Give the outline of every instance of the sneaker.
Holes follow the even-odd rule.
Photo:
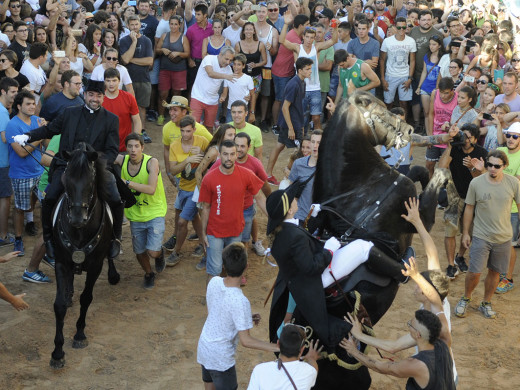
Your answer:
[[[489,319],[493,319],[496,318],[496,312],[492,309],[491,302],[488,302],[482,301],[478,309],[485,317]]]
[[[262,120],[259,127],[260,127],[261,131],[265,133],[268,133],[269,131],[269,126],[266,120]]]
[[[157,273],[161,273],[165,268],[166,264],[165,262],[164,255],[163,251],[161,251],[161,255],[157,258],[155,258],[155,269]]]
[[[268,183],[270,183],[270,184],[278,186],[281,183],[275,178],[276,177],[272,175],[267,178]]]
[[[192,233],[194,234],[189,235],[187,239],[189,241],[195,241],[199,240],[199,238],[197,234],[196,233]]]
[[[459,271],[457,267],[455,266],[449,265],[446,270],[446,274],[449,278],[453,280],[459,273]]]
[[[42,271],[38,270],[34,272],[28,272],[26,268],[23,274],[22,278],[23,280],[35,283],[51,283],[51,279],[45,275]]]
[[[200,257],[204,255],[204,246],[203,248],[202,244],[198,244],[193,253],[193,256]]]
[[[177,236],[173,235],[161,246],[165,249],[169,251],[171,251],[175,248],[176,242],[176,237]]]
[[[147,110],[146,113],[146,117],[147,121],[153,122],[157,120],[157,115],[156,115],[154,110]]]
[[[262,244],[262,242],[261,240],[257,240],[257,241],[253,243],[253,249],[258,256],[264,256],[265,254],[265,249]]]
[[[180,261],[180,256],[174,251],[173,251],[166,260],[166,265],[170,267],[176,266]]]
[[[465,261],[465,258],[462,256],[458,256],[458,254],[455,258],[455,263],[458,268],[461,271],[459,272],[466,273],[468,270],[468,266]]]
[[[406,265],[410,265],[410,258],[412,257],[416,258],[416,253],[413,247],[409,246],[410,247],[407,247],[402,257],[402,262],[408,264]]]
[[[54,269],[55,269],[55,259],[49,257],[45,254],[41,262],[45,264]]]
[[[277,125],[273,125],[275,126],[272,126],[272,131],[274,135],[278,136],[279,134],[279,127]]]
[[[24,250],[24,245],[22,240],[16,240],[15,238],[14,247],[14,251],[19,251],[18,257],[21,257],[25,255]]]
[[[145,274],[144,278],[144,282],[143,287],[148,290],[154,288],[155,280],[155,274],[156,273],[152,272],[149,274]]]
[[[0,238],[0,247],[2,247],[14,244],[15,240],[14,238],[8,235],[9,236],[3,237],[5,238]]]
[[[508,292],[514,288],[514,282],[504,277],[500,281],[495,292],[501,294],[507,293]]]
[[[203,256],[199,262],[196,266],[196,270],[201,271],[205,269],[206,269],[206,256]]]
[[[38,232],[38,230],[33,221],[29,222],[27,222],[25,226],[25,232],[30,236],[36,236]]]
[[[143,138],[144,143],[152,143],[152,140],[148,135],[146,131],[146,130],[143,129],[141,134]]]
[[[163,115],[159,115],[157,119],[157,124],[158,126],[162,126],[164,125],[164,121],[165,119]]]
[[[462,297],[457,304],[455,308],[454,313],[457,317],[465,317],[467,308],[468,305],[471,300],[470,298]]]

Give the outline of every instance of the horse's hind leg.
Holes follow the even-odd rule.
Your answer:
[[[85,288],[80,297],[80,315],[76,324],[77,331],[74,337],[73,344],[73,348],[83,348],[88,345],[88,341],[84,331],[86,324],[85,320],[88,309],[92,301],[93,297],[92,292],[93,292],[93,288],[99,276],[102,269],[103,261],[99,259],[99,264],[95,268],[91,269],[87,272],[87,276],[85,284]]]
[[[54,306],[55,317],[56,321],[56,332],[54,342],[55,348],[51,355],[50,366],[53,368],[58,369],[64,367],[65,363],[63,347],[64,342],[63,331],[64,319],[67,311],[66,298],[68,279],[71,276],[72,272],[68,267],[64,266],[61,262],[57,261],[55,270],[57,290]]]
[[[118,273],[114,263],[114,259],[110,258],[108,258],[108,279],[110,284],[112,285],[116,285],[120,280],[120,274]]]

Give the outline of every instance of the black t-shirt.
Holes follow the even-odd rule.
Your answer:
[[[449,166],[455,186],[458,192],[460,197],[464,199],[466,196],[470,182],[473,178],[469,169],[463,165],[463,159],[468,156],[472,158],[482,159],[485,160],[488,152],[482,147],[476,144],[474,148],[469,154],[464,153],[461,147],[457,146],[452,147],[450,155],[452,159]]]
[[[29,57],[30,44],[27,43],[27,47],[25,47],[21,45],[14,39],[10,46],[8,48],[16,53],[17,57],[18,60],[16,65],[14,68],[18,71],[20,71],[22,65],[24,60]]]
[[[155,42],[155,36],[158,24],[158,20],[154,17],[150,15],[143,19],[140,19],[141,24],[140,33],[144,35],[149,38],[152,43],[152,48],[154,48]]]
[[[20,73],[14,78],[19,84],[19,86],[18,91],[19,91],[28,84],[29,84],[29,81],[26,76]],[[0,79],[6,77],[5,72],[6,71],[0,71]]]

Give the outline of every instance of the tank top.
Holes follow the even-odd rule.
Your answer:
[[[490,75],[491,71],[491,67],[492,61],[490,61],[490,65],[486,66],[484,66],[481,64],[481,60],[480,55],[477,61],[476,66],[477,67],[481,68],[482,74]]]
[[[210,55],[217,55],[221,52],[220,51],[225,44],[225,37],[222,44],[218,47],[214,47],[211,42],[211,37],[212,36],[208,37],[207,54]]]
[[[179,63],[175,63],[169,60],[167,56],[162,55],[160,58],[160,70],[179,71],[183,71],[187,70],[186,60],[182,59]],[[168,32],[165,37],[163,41],[162,47],[174,52],[184,52],[183,42],[184,36],[181,34],[179,38],[175,42],[171,43],[170,40],[170,32]]]
[[[456,91],[452,99],[449,103],[443,103],[440,97],[439,90],[436,90],[434,102],[434,110],[433,131],[433,135],[443,134],[447,133],[445,131],[441,130],[441,126],[446,122],[450,122],[452,113],[458,103],[457,100],[458,95]],[[446,145],[434,145],[435,147],[442,148],[446,148]]]
[[[443,341],[437,340],[434,345],[435,350],[429,350],[421,351],[412,357],[423,362],[427,366],[429,373],[429,383],[422,389],[413,378],[409,378],[406,384],[406,390],[455,390],[452,367],[452,361],[448,347]],[[436,359],[436,350],[438,355],[444,357],[440,361]]]
[[[125,216],[132,222],[146,222],[159,217],[165,217],[167,210],[167,204],[161,173],[159,170],[159,174],[155,193],[152,195],[141,193],[136,198],[137,202],[134,206],[125,209]],[[139,171],[135,176],[131,176],[128,171],[129,155],[125,156],[122,166],[121,173],[121,177],[124,181],[128,180],[142,184],[148,184],[149,173],[148,170],[148,163],[152,156],[144,154]],[[132,192],[136,193],[133,189]]]
[[[241,42],[239,42],[240,53],[244,54],[246,56],[247,62],[248,63],[259,63],[261,60],[261,53],[259,49],[260,45],[260,42],[258,42],[257,49],[254,53],[244,53],[241,47]],[[261,74],[261,69],[263,68],[257,67],[253,68],[250,72],[248,65],[244,70],[246,74],[252,77],[257,76]]]
[[[303,44],[300,44],[300,48],[298,58],[309,58],[313,60],[312,70],[310,78],[305,78],[306,88],[306,92],[313,91],[321,91],[319,76],[318,68],[318,64],[317,51],[313,43],[310,53],[307,53],[304,48]]]
[[[440,70],[438,63],[434,63],[429,60],[426,54],[423,59],[424,59],[424,63],[426,68],[427,75],[421,86],[421,90],[422,90],[430,94],[435,88]]]
[[[343,98],[347,98],[348,84],[349,80],[351,80],[356,88],[362,87],[370,83],[370,81],[368,78],[362,79],[362,74],[361,67],[364,61],[359,58],[351,68],[345,68],[347,69],[341,68],[339,71],[339,76],[341,84],[343,88]]]
[[[270,43],[272,46],[273,36],[272,30],[273,32],[273,28],[274,27],[270,26],[269,31],[266,37],[263,37],[265,38],[259,36],[259,41],[265,44]],[[272,66],[272,58],[269,51],[266,46],[267,63],[264,66],[264,68],[271,68]]]

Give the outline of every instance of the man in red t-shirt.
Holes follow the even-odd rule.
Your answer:
[[[103,107],[107,110],[118,116],[119,120],[119,138],[120,142],[119,149],[120,152],[126,151],[125,139],[132,131],[141,135],[142,127],[142,123],[139,114],[139,110],[134,96],[127,92],[119,90],[120,74],[116,68],[109,68],[104,72],[105,90],[105,98],[103,101]]]
[[[256,213],[256,208],[253,201],[254,196],[257,204],[267,217],[266,204],[266,199],[271,193],[271,189],[270,185],[267,181],[267,174],[260,160],[257,158],[248,154],[251,143],[251,138],[246,132],[240,132],[235,137],[235,143],[237,150],[237,157],[236,164],[252,171],[264,183],[260,191],[255,195],[247,192],[244,202],[244,216],[245,226],[241,234],[241,240],[247,248],[252,237],[253,249],[258,256],[264,256],[265,249],[262,244],[262,241],[258,239],[258,228],[256,219],[254,217]],[[220,166],[220,160],[217,160],[209,171],[216,169]]]
[[[283,99],[286,84],[291,80],[295,73],[294,60],[294,56],[293,52],[289,50],[282,45],[280,45],[276,58],[272,66],[272,73],[275,91],[275,100],[272,107],[273,123],[275,124],[273,127],[273,131],[277,130],[278,117]],[[309,26],[309,18],[305,15],[298,15],[294,17],[293,25],[293,29],[288,32],[285,39],[293,43],[302,44],[302,38],[305,28]]]
[[[241,240],[241,234],[245,225],[243,213],[244,207],[244,201],[247,193],[256,195],[265,183],[251,171],[235,164],[237,157],[237,150],[235,144],[228,140],[222,142],[219,148],[221,165],[216,169],[207,173],[202,182],[200,190],[199,201],[202,205],[202,238],[207,250],[207,262],[206,271],[208,275],[208,283],[212,276],[218,276],[222,270],[222,251],[225,246]]]

